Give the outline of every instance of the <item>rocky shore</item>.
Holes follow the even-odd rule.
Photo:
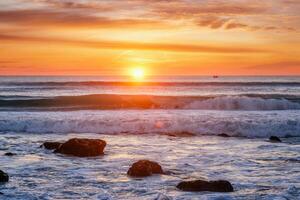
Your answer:
[[[94,159],[102,162],[99,158],[104,159],[111,154],[111,148],[114,148],[114,144],[110,143],[107,147],[107,141],[100,139],[95,139],[79,138],[75,137],[64,141],[45,141],[40,147],[46,150],[41,150],[55,157],[61,154],[60,159],[67,159],[71,158],[75,161],[80,158],[88,158],[89,162]],[[201,192],[222,193],[236,193],[236,184],[235,179],[224,180],[225,175],[220,174],[220,179],[212,179],[200,177],[190,176],[191,171],[184,174],[184,169],[180,169],[182,173],[179,177],[182,179],[172,183],[172,190],[181,193],[190,192],[201,195]],[[145,182],[153,180],[153,178],[145,178],[152,176],[155,178],[163,179],[168,176],[172,177],[179,169],[166,167],[153,160],[139,159],[133,159],[128,166],[124,166],[123,171],[116,172],[121,176],[127,174],[128,179],[136,180],[144,180]],[[0,171],[0,183],[5,184],[9,181],[13,183],[16,179],[15,174],[10,181],[8,172]],[[13,151],[2,154],[3,156],[12,157],[22,157],[19,153]],[[279,142],[280,138],[270,137],[268,141],[270,144],[274,142]],[[158,195],[157,199],[171,199],[166,196],[161,194],[162,195]],[[183,139],[191,140],[193,138],[187,137],[182,138],[181,135],[177,137],[179,141]],[[219,138],[224,137],[224,141],[230,140],[230,138],[222,134]],[[174,141],[173,134],[169,136],[170,141]],[[108,167],[105,174],[109,175],[110,168]],[[5,195],[5,191],[1,191],[0,195]],[[117,147],[120,152],[122,148]],[[78,162],[82,162],[84,160],[78,160]],[[6,158],[10,160],[15,158]],[[233,184],[229,181],[234,181],[234,184]],[[143,157],[148,158],[145,154]],[[164,185],[160,186],[164,188]]]
[[[99,156],[104,154],[104,149],[106,145],[106,141],[98,139],[73,138],[65,142],[45,142],[40,146],[50,150],[54,150],[53,152],[67,155],[71,156],[84,157],[90,157]],[[233,188],[230,182],[222,180],[214,181],[196,180],[191,181],[182,181],[176,186],[179,190],[197,192],[201,191],[222,192],[233,192]],[[166,175],[162,167],[159,163],[153,161],[147,160],[140,160],[132,164],[132,165],[128,170],[126,175],[133,177],[145,177],[155,175]],[[178,135],[181,137],[183,135],[185,136],[190,134],[183,133]],[[173,137],[178,134],[173,134],[169,136]],[[223,137],[223,135],[220,136]]]

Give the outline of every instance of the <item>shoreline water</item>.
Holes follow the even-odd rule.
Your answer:
[[[300,165],[300,141],[293,138],[285,138],[282,143],[272,143],[263,139],[224,138],[213,136],[189,137],[175,137],[156,135],[115,135],[83,134],[21,134],[8,133],[0,135],[1,148],[0,155],[10,150],[18,155],[11,157],[1,157],[1,167],[10,174],[11,181],[4,185],[0,185],[1,192],[5,193],[4,199],[20,199],[24,200],[39,199],[95,199],[155,199],[159,194],[163,194],[174,199],[264,199],[287,198],[296,200],[300,194],[299,172],[296,166]],[[107,141],[106,151],[104,156],[92,158],[76,158],[54,154],[49,151],[38,147],[45,141],[60,141],[74,137],[99,138]],[[225,179],[232,182],[236,192],[228,194],[207,192],[195,193],[178,191],[175,187],[180,180],[200,179],[208,180]],[[126,175],[127,168],[135,161],[146,158],[152,159],[162,164],[166,170],[172,171],[174,175],[157,175],[147,178],[131,178]]]

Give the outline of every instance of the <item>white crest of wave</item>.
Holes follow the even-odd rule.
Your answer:
[[[292,136],[300,136],[300,110],[284,111],[231,111],[185,110],[147,110],[141,111],[135,110],[123,110],[121,111],[82,111],[60,112],[0,112],[0,132],[37,133],[90,133],[113,134],[127,133],[130,134],[162,134],[186,132],[192,133],[198,135],[217,135],[221,133],[225,133],[232,136],[247,137],[253,138],[258,137],[267,137],[274,135],[279,137]]]
[[[291,110],[300,109],[300,104],[295,102],[290,101],[286,99],[266,99],[257,97],[237,96],[223,96],[221,97],[217,97],[205,100],[196,100],[189,104],[184,107],[186,109],[197,109],[218,110]]]

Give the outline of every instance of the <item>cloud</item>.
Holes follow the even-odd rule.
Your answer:
[[[130,27],[153,28],[159,26],[159,27],[163,26],[163,23],[156,20],[138,19],[114,19],[106,17],[101,17],[91,14],[87,14],[84,12],[68,12],[58,11],[43,9],[30,9],[28,10],[0,10],[0,23],[9,23],[30,26],[51,26],[55,27],[59,26],[68,27],[77,27],[100,28],[126,28]],[[168,26],[165,23],[164,26]]]
[[[228,23],[225,28],[226,29],[232,29],[241,28],[245,28],[250,27],[248,25],[241,23],[237,23],[231,22],[233,23]]]
[[[262,26],[256,26],[244,23],[238,22],[237,20],[230,18],[223,18],[211,16],[209,17],[205,17],[200,20],[196,23],[199,26],[208,27],[212,29],[219,29],[223,28],[225,30],[241,29],[246,30],[255,31],[259,30],[266,31],[291,31],[289,32],[297,31],[295,28],[291,27],[286,27],[270,26],[266,26],[260,25]]]
[[[266,29],[264,30],[277,30],[278,28],[279,27],[272,26],[268,26],[264,28]]]
[[[300,71],[300,61],[286,61],[284,62],[268,63],[264,64],[251,66],[245,67],[245,69],[256,70],[267,70],[265,69],[271,70],[275,70],[285,68],[298,68]]]
[[[295,5],[300,5],[300,1],[298,0],[281,0],[283,4],[286,4],[294,6]]]
[[[39,3],[44,4],[47,6],[49,6],[60,9],[82,9],[86,10],[88,9],[95,10],[103,12],[107,12],[116,10],[120,9],[116,6],[116,4],[105,2],[107,1],[84,1],[64,0],[25,0],[27,1],[35,3]]]
[[[223,0],[153,0],[150,4],[148,0],[105,0],[101,1],[95,0],[86,0],[82,1],[68,0],[22,0],[37,4],[36,9],[30,8],[26,10],[0,10],[0,23],[11,23],[31,27],[35,26],[83,28],[143,28],[147,29],[158,28],[169,28],[174,26],[170,21],[176,22],[179,18],[181,23],[177,23],[177,27],[191,25],[191,21],[195,26],[217,29],[223,28],[225,30],[239,29],[248,30],[261,30],[270,31],[274,30],[287,31],[294,31],[298,29],[299,25],[297,15],[294,21],[288,20],[284,23],[276,23],[285,17],[293,15],[288,11],[297,5],[298,0],[277,0],[276,4],[269,1],[247,0],[231,0],[227,1]],[[279,9],[281,5],[286,5],[283,9]],[[267,28],[269,27],[276,27],[275,29]]]
[[[263,27],[247,25],[248,24],[238,22],[235,20],[231,18],[223,18],[212,16],[207,16],[209,17],[204,17],[196,23],[199,26],[208,27],[212,29],[221,29],[221,28],[225,30],[239,29],[256,30],[262,29],[267,30],[272,30],[279,29],[276,27],[269,27],[263,28]]]
[[[266,12],[266,7],[264,4],[260,4],[242,3],[226,1],[181,1],[180,3],[176,2],[157,4],[154,5],[152,9],[153,13],[162,15],[162,16],[170,18],[187,17],[193,17],[203,15],[212,15],[212,14],[225,16],[223,15],[255,15],[260,14]]]
[[[209,27],[213,29],[217,29],[220,28],[227,23],[230,19],[231,18],[218,18],[220,17],[208,16],[210,17],[205,17],[201,18],[198,22],[195,23],[199,26],[202,26]]]
[[[98,40],[78,40],[61,38],[45,37],[24,36],[10,35],[0,34],[0,41],[7,41],[28,42],[51,43],[63,45],[70,45],[88,48],[109,49],[134,50],[159,51],[184,52],[189,52],[212,53],[221,53],[226,54],[239,53],[237,54],[246,53],[267,53],[268,51],[263,49],[242,47],[235,47],[231,46],[231,47],[219,45],[219,46],[200,45],[190,44],[151,43],[135,42],[118,41]]]
[[[31,4],[36,6],[29,7],[25,10],[5,10],[5,8],[0,10],[0,23],[21,25],[31,27],[45,27],[86,28],[84,29],[93,28],[119,28],[164,29],[177,27],[194,25],[195,26],[215,29],[232,30],[237,29],[249,31],[257,30],[266,31],[284,31],[289,32],[298,30],[300,26],[299,21],[300,16],[296,10],[298,4],[300,5],[298,0],[277,0],[273,3],[270,1],[248,0],[200,0],[153,0],[150,4],[148,0],[104,0],[100,1],[96,0],[83,0],[79,1],[71,0],[21,0],[31,2]],[[180,23],[176,22],[180,19]]]

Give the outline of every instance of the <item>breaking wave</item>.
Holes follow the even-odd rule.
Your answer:
[[[153,110],[149,111],[141,110],[118,110],[114,111],[80,111],[58,112],[0,112],[0,132],[37,133],[80,133],[119,134],[154,134],[178,136],[185,135],[216,135],[223,133],[236,137],[249,137],[247,138],[267,137],[274,135],[279,137],[300,136],[300,115],[299,111],[268,111],[264,112],[256,111],[238,111],[234,112],[220,111],[178,110]]]
[[[185,107],[185,108],[192,109],[197,109],[218,110],[292,110],[296,109],[296,110],[300,109],[300,104],[286,99],[266,99],[258,97],[236,96],[224,96],[222,97],[217,97],[205,100],[200,101],[198,100],[192,102],[186,106]]]
[[[97,94],[95,95],[73,96],[63,96],[48,98],[40,98],[36,97],[32,99],[28,97],[11,98],[5,97],[0,98],[0,110],[30,109],[61,110],[102,110],[137,109],[179,109],[202,110],[262,110],[260,111],[269,110],[300,110],[300,99],[296,96],[285,96],[285,97],[273,95],[254,95],[232,96],[162,96],[140,95],[113,95]]]

